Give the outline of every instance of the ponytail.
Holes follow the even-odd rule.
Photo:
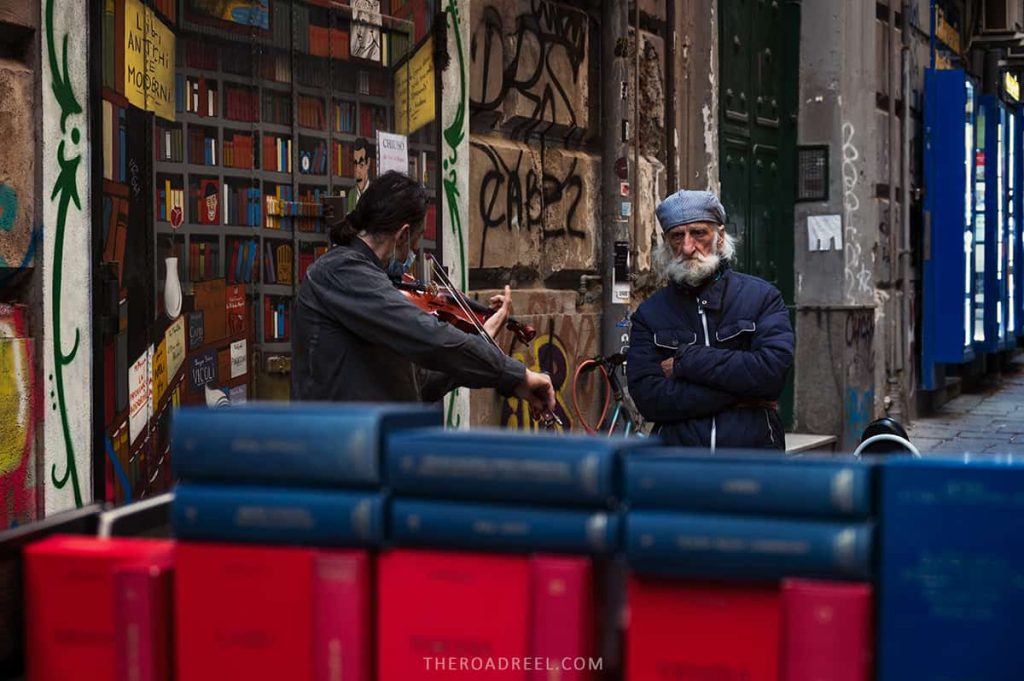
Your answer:
[[[352,240],[361,230],[358,226],[358,217],[355,211],[351,211],[339,220],[331,225],[329,234],[330,240],[332,246],[342,245],[346,246],[351,245]]]
[[[426,214],[427,196],[425,188],[417,181],[395,171],[388,171],[370,183],[360,196],[355,209],[329,224],[330,244],[349,246],[356,235],[366,235],[377,237],[397,232],[403,225],[420,226]],[[341,214],[340,204],[333,202],[335,216]],[[326,205],[334,196],[323,201]]]

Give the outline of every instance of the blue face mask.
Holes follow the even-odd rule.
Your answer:
[[[400,278],[405,272],[409,270],[415,261],[415,254],[411,248],[404,262],[399,262],[393,254],[388,263],[386,270],[389,277],[395,279]]]

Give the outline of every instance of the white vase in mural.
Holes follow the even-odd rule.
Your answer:
[[[168,257],[165,259],[166,265],[166,276],[164,294],[165,309],[168,317],[173,320],[177,318],[181,313],[182,301],[182,292],[178,269],[178,257]]]

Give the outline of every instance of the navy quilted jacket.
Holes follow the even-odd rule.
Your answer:
[[[656,292],[633,313],[627,372],[629,392],[645,419],[656,423],[666,444],[695,447],[785,449],[784,434],[778,410],[767,404],[780,398],[793,357],[794,337],[789,315],[780,292],[765,280],[723,268],[716,279],[698,289],[672,283]],[[673,376],[666,379],[660,362],[670,357],[674,358]]]

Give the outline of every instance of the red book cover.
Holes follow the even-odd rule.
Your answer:
[[[115,568],[116,681],[168,681],[172,678],[171,633],[173,629],[171,602],[171,578],[174,562],[166,560],[121,565]]]
[[[526,671],[510,667],[513,660],[524,661],[528,652],[529,558],[474,553],[398,550],[382,554],[378,560],[378,582],[377,661],[378,681],[414,681],[428,679],[526,681]]]
[[[174,553],[174,542],[140,539],[98,539],[94,537],[58,535],[30,545],[25,552],[25,582],[28,681],[112,681],[115,677],[116,662],[115,609],[115,567],[121,564],[145,561],[167,561]]]
[[[574,660],[589,657],[591,650],[591,623],[593,610],[591,564],[589,558],[536,555],[530,558],[531,603],[530,626],[530,656],[544,661],[544,668],[532,670],[529,677],[532,681],[582,681],[591,679],[593,675],[591,671],[574,669],[576,665],[564,665],[563,660]]]
[[[872,591],[870,584],[788,579],[782,585],[782,681],[868,681],[873,664]]]
[[[777,681],[779,674],[780,593],[777,586],[734,583],[647,580],[629,577],[627,590],[628,616],[625,665],[627,681],[653,681],[683,679],[712,679],[726,681]]]
[[[249,546],[209,543],[180,543],[176,558],[174,584],[176,670],[179,679],[194,681],[233,679],[310,679],[313,672],[313,549]]]
[[[315,558],[313,591],[314,595],[314,678],[318,681],[371,681],[370,555],[364,551],[319,551]]]

